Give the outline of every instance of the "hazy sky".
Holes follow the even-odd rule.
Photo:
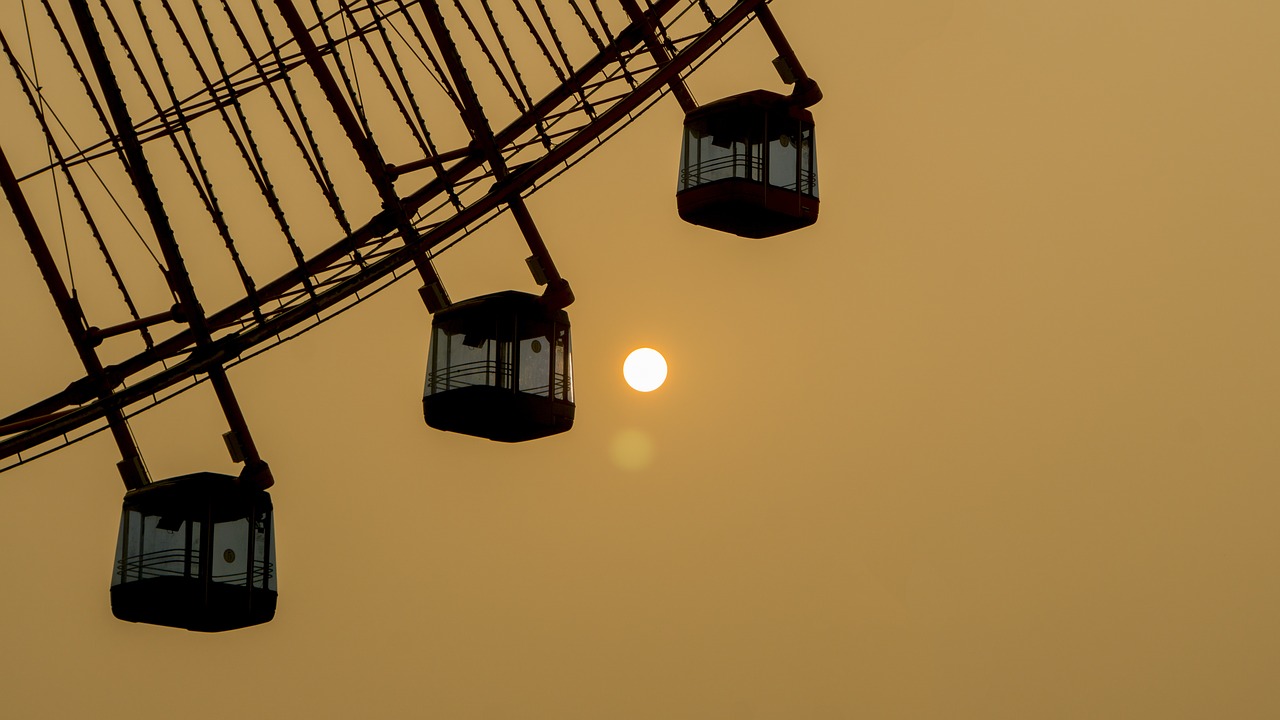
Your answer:
[[[114,445],[103,435],[0,477],[0,714],[6,717],[873,718],[1268,718],[1280,716],[1280,541],[1277,537],[1280,397],[1280,5],[1272,2],[779,0],[774,11],[827,98],[817,108],[823,207],[818,226],[783,238],[753,242],[681,224],[673,208],[681,113],[670,99],[528,203],[579,301],[572,307],[578,416],[571,433],[515,447],[428,430],[420,404],[429,322],[411,280],[231,373],[258,442],[274,470],[281,603],[273,623],[217,636],[119,622],[110,615],[108,588],[121,493]],[[3,212],[1,408],[8,411],[75,361],[9,213]],[[190,393],[134,421],[154,476],[232,469],[221,446],[222,421],[208,392]],[[504,217],[440,265],[455,298],[507,286],[530,290],[514,225]],[[700,101],[763,86],[780,91],[762,33],[753,27],[692,81]],[[662,390],[641,396],[621,381],[625,353],[647,344],[667,354],[672,374]]]

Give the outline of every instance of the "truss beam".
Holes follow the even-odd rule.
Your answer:
[[[451,241],[455,236],[526,194],[667,89],[684,72],[747,22],[765,0],[741,0],[700,34],[690,37],[668,60],[639,79],[634,89],[564,136],[563,140],[532,162],[508,169],[508,175],[485,194],[442,221],[418,220],[412,237],[404,233],[388,209],[305,263],[260,288],[260,300],[295,296],[307,277],[318,279],[316,296],[298,300],[266,315],[263,321],[254,320],[247,298],[238,301],[203,320],[217,336],[206,343],[191,327],[157,343],[154,347],[106,370],[132,381],[109,396],[11,437],[0,439],[0,459],[25,451],[101,419],[109,411],[125,409],[186,380],[215,372],[253,348],[275,341],[289,330],[315,321],[321,314],[380,283],[424,254]],[[523,138],[548,118],[566,114],[562,107],[577,94],[576,88],[589,87],[616,65],[625,69],[629,56],[644,43],[644,31],[634,22],[617,34],[609,45],[528,110],[493,135],[493,149],[499,153],[526,145]],[[466,187],[494,174],[482,172],[488,154],[475,144],[447,167],[447,172],[400,198],[399,212],[410,219],[455,186]],[[654,0],[648,12],[661,19],[683,0]],[[357,251],[366,251],[358,271],[343,260]],[[67,405],[54,406],[42,401],[38,415],[50,416]],[[164,370],[157,367],[162,359],[168,361]],[[404,244],[387,246],[397,239]]]

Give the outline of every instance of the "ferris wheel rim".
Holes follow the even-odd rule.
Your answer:
[[[246,328],[218,338],[215,352],[194,352],[172,365],[162,360],[164,369],[129,385],[126,379],[108,398],[81,404],[34,430],[0,438],[0,459],[17,457],[19,461],[0,469],[8,470],[102,431],[103,426],[70,440],[70,433],[93,424],[111,410],[119,410],[130,418],[202,383],[201,373],[213,368],[233,367],[315,328],[379,293],[405,276],[413,251],[441,254],[506,211],[505,199],[530,196],[586,157],[671,92],[672,83],[696,69],[750,23],[751,12],[767,0],[741,0],[702,35],[690,43],[665,66],[659,68],[610,110],[607,124],[597,127],[595,120],[573,134],[574,144],[564,143],[556,149],[574,148],[560,153],[550,152],[520,171],[503,187],[497,187],[484,197],[489,200],[481,211],[475,202],[434,227],[450,229],[424,248],[404,245],[382,257],[374,267],[363,269],[343,283],[351,283],[348,291],[326,302],[314,296],[277,317],[316,317],[315,323],[287,322],[280,328],[265,322],[256,328]],[[502,138],[519,136],[512,128],[538,122],[523,115],[497,135]],[[406,198],[411,203],[424,202],[431,197],[430,183]],[[65,443],[23,458],[22,454],[61,436]],[[653,9],[665,11],[680,4],[681,0],[661,0]],[[565,82],[542,103],[557,94],[573,93]],[[186,379],[192,382],[160,398],[161,392],[182,384]],[[688,0],[685,12],[697,6],[696,0]],[[297,327],[301,329],[281,337],[281,333]],[[621,32],[609,48],[620,44]],[[634,39],[629,48],[635,49],[641,42]],[[648,88],[648,94],[640,95],[639,87]],[[327,317],[322,311],[336,307]],[[619,48],[616,52],[620,58],[626,52]],[[337,306],[353,296],[353,302]],[[713,36],[714,29],[725,30]],[[620,106],[628,109],[613,113]]]

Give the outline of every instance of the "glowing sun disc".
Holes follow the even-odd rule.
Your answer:
[[[623,368],[624,378],[630,387],[641,392],[650,392],[660,387],[665,381],[668,371],[667,363],[662,355],[657,351],[651,348],[641,348],[634,351],[626,358]]]

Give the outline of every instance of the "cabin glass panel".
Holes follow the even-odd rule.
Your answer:
[[[789,118],[778,120],[771,126],[768,159],[769,182],[771,186],[817,198],[818,192],[816,166],[816,151],[813,125]]]
[[[503,352],[496,331],[487,333],[476,332],[477,328],[470,328],[471,333],[462,328],[435,327],[432,345],[431,365],[425,394],[429,395],[456,389],[478,386],[503,386],[502,379],[510,376],[510,369],[500,356],[509,354]]]
[[[274,553],[269,516],[259,511],[253,518],[246,517],[224,522],[218,522],[213,525],[211,576],[212,582],[241,587],[254,587],[275,590]]]
[[[798,123],[780,123],[773,130],[769,144],[769,157],[768,168],[770,185],[794,192],[798,189],[798,179],[800,167],[800,158],[798,136]]]
[[[779,112],[747,107],[737,107],[717,115],[688,122],[685,127],[682,149],[682,163],[678,186],[679,192],[722,180],[743,179],[765,183],[774,187],[818,197],[816,174],[816,150],[813,124]]]
[[[552,397],[572,402],[572,371],[568,326],[539,320],[518,321],[513,319],[477,327],[474,322],[439,325],[434,329],[429,369],[424,394],[428,396],[471,387],[484,386],[516,391],[540,397]]]
[[[816,162],[816,140],[813,126],[803,126],[800,135],[801,140],[800,147],[800,192],[815,198],[819,198],[818,181]]]
[[[758,122],[694,122],[685,127],[682,155],[682,170],[679,181],[680,191],[718,181],[738,178],[761,182],[764,171],[764,114],[759,112],[751,117]]]
[[[523,339],[519,343],[519,391],[540,396],[549,396],[552,383],[551,371],[552,367],[552,350],[550,338],[541,335]]]
[[[553,379],[554,387],[554,399],[574,403],[572,359],[570,343],[571,343],[569,328],[558,324],[555,330],[555,363]]]
[[[201,578],[201,521],[144,514],[138,510],[130,509],[122,513],[112,585],[166,577],[192,579]]]

